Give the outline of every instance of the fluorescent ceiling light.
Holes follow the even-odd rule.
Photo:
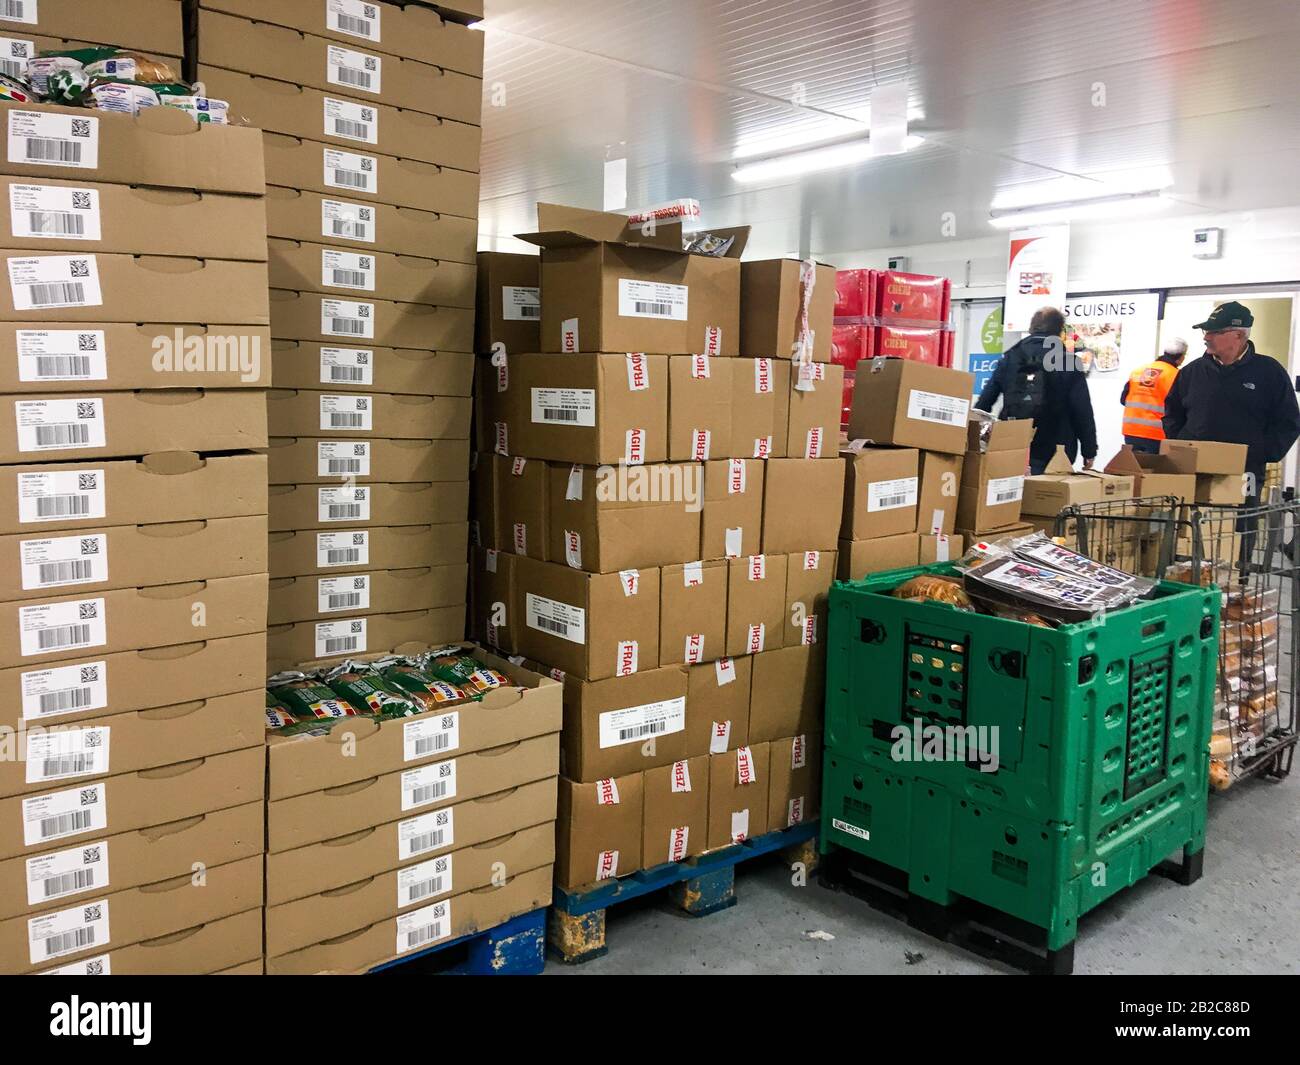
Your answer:
[[[732,173],[733,179],[741,183],[752,183],[855,165],[874,157],[869,139],[856,139],[851,141],[765,159],[738,167]],[[923,137],[909,134],[904,140],[904,149],[909,150],[923,143]]]
[[[1172,202],[1159,190],[1152,189],[1141,192],[1123,193],[1081,200],[1044,204],[1022,209],[994,209],[990,211],[989,224],[996,228],[1007,229],[1028,225],[1047,224],[1092,219],[1139,216],[1170,206]]]
[[[805,120],[792,123],[793,129],[758,131],[741,136],[731,158],[737,160],[769,156],[831,141],[837,138],[852,138],[865,134],[869,125],[870,112],[868,107],[844,110],[836,119]],[[908,108],[908,123],[925,120],[925,112],[919,108]]]
[[[1167,167],[1146,167],[1123,172],[1112,172],[1096,177],[1073,175],[1062,175],[1054,178],[1021,183],[998,189],[990,205],[994,211],[1020,208],[1045,206],[1091,200],[1120,194],[1147,193],[1168,188],[1173,185],[1173,176]]]

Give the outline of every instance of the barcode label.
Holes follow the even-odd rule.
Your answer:
[[[318,579],[318,611],[322,613],[344,610],[364,610],[370,608],[370,579],[368,575]]]
[[[403,772],[400,777],[401,809],[406,811],[456,796],[456,760],[442,762]]]
[[[59,715],[103,708],[108,705],[106,663],[99,661],[25,672],[21,676],[20,684],[23,715],[25,720],[41,719]]]
[[[323,568],[356,565],[366,565],[369,561],[369,531],[357,531],[355,532],[321,533],[317,534],[317,566]]]
[[[318,461],[318,476],[369,476],[371,471],[370,460],[370,443],[357,442],[318,441],[317,445]]]
[[[398,860],[402,861],[454,843],[454,809],[447,808],[434,811],[398,823]]]
[[[377,193],[377,177],[378,161],[376,157],[345,152],[326,147],[323,154],[323,182],[328,187],[370,193]]]
[[[19,380],[26,382],[107,380],[105,333],[101,330],[17,330],[15,335],[18,354]]]
[[[329,46],[327,50],[327,82],[347,88],[357,88],[377,94],[382,93],[382,61],[380,57],[336,46]]]
[[[54,793],[23,799],[21,803],[25,846],[31,846],[90,831],[104,831],[107,827],[106,784],[101,782]]]
[[[970,399],[953,397],[914,389],[909,392],[907,415],[909,419],[922,420],[943,425],[953,425],[965,427],[968,422]]]
[[[869,483],[867,487],[867,513],[913,506],[917,505],[919,478],[911,477]]]
[[[75,728],[27,736],[26,780],[28,784],[39,783],[90,775],[106,775],[109,771],[110,727]]]
[[[531,419],[534,424],[567,424],[579,426],[594,427],[596,415],[595,389],[548,388],[531,388]]]
[[[82,398],[44,400],[19,400],[14,403],[18,447],[20,451],[40,451],[85,448],[102,448],[107,443],[102,398],[83,399]]]
[[[322,236],[371,243],[376,241],[375,209],[370,206],[326,199],[322,201]],[[371,270],[374,262],[370,259]],[[329,249],[324,254],[329,255]]]
[[[102,598],[53,603],[45,603],[22,607],[18,610],[21,651],[23,656],[45,654],[59,651],[105,645],[106,638],[105,606]]]
[[[451,892],[453,883],[453,855],[447,854],[398,871],[398,909]]]
[[[34,975],[40,976],[94,976],[111,975],[111,959],[109,953],[81,959],[71,964],[51,969],[44,970]]]
[[[338,521],[351,520],[368,521],[370,517],[370,489],[362,487],[354,488],[318,488],[318,521]]]
[[[324,129],[325,135],[374,145],[378,143],[378,115],[373,107],[349,102],[329,97],[324,97]]]
[[[397,917],[396,953],[400,954],[429,945],[451,935],[450,900],[445,900]]]
[[[986,505],[991,506],[1007,503],[1021,499],[1023,495],[1024,475],[990,479],[987,486],[986,495]]]
[[[376,42],[381,40],[381,11],[377,4],[364,3],[359,0],[327,0],[326,29]]]
[[[526,593],[526,624],[541,632],[556,636],[580,645],[585,644],[585,609],[530,593]]]
[[[374,363],[374,350],[333,347],[321,347],[320,352],[320,375],[322,383],[344,383],[374,385],[373,367]]]
[[[102,240],[99,194],[98,189],[14,184],[9,189],[12,236],[21,239],[65,239],[97,241]]]
[[[688,289],[685,285],[651,282],[620,278],[618,282],[619,316],[632,317],[655,318],[677,321],[686,321],[688,317]]]
[[[102,890],[109,885],[108,840],[98,842],[38,856],[28,859],[25,864],[28,900],[31,907],[90,890]]]
[[[84,904],[52,914],[38,916],[28,921],[30,963],[36,964],[109,943],[109,904],[106,898],[94,903]]]
[[[103,533],[84,537],[74,536],[46,539],[21,541],[19,545],[20,566],[24,591],[28,590],[105,581],[108,577],[107,538]]]
[[[373,431],[373,400],[371,396],[361,395],[326,395],[319,396],[319,427],[323,430],[340,430]]]
[[[103,469],[91,470],[23,473],[18,475],[19,523],[104,518],[106,511]]]
[[[404,761],[412,761],[416,759],[457,749],[459,745],[459,714],[455,710],[448,713],[403,723],[403,739]]]
[[[328,287],[342,287],[358,289],[374,292],[376,283],[376,273],[374,257],[370,255],[346,252],[327,248],[322,250],[322,284]]]
[[[605,712],[599,715],[599,744],[601,749],[637,742],[648,737],[673,734],[685,730],[685,697],[674,698]]]
[[[537,321],[541,319],[540,288],[520,286],[502,286],[502,319],[506,321]]]
[[[0,19],[36,25],[39,19],[38,12],[38,0],[0,0]]]
[[[374,305],[370,303],[321,299],[321,331],[324,335],[337,336],[347,336],[365,339],[374,339]]]
[[[367,624],[365,619],[350,619],[352,620],[321,623],[316,624],[314,631],[316,657],[323,657],[349,653],[358,653],[366,650],[366,628]]]
[[[0,37],[0,72],[10,77],[27,78],[27,61],[36,56],[35,41],[5,37]],[[9,3],[22,3],[24,0],[8,0]]]
[[[99,119],[94,117],[78,117],[46,112],[11,110],[8,116],[8,159],[9,163],[48,165],[86,169],[98,168]]]
[[[96,257],[90,256],[49,256],[26,258],[9,258],[8,265],[12,298],[15,310],[38,310],[95,306],[103,304]]]

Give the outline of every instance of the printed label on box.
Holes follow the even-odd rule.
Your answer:
[[[322,394],[319,401],[320,430],[374,431],[372,397],[365,395],[332,395]]]
[[[908,398],[907,415],[909,419],[921,420],[941,425],[966,426],[969,417],[970,399],[958,398],[920,390],[910,390]]]
[[[756,654],[762,652],[765,646],[765,623],[751,624],[748,628],[746,643],[748,654]]]
[[[580,534],[574,530],[564,530],[565,561],[570,567],[576,569],[582,569],[582,547]]]
[[[398,905],[399,909],[429,900],[452,891],[453,881],[453,855],[447,854],[398,871]]]
[[[715,357],[721,355],[722,333],[721,327],[715,326],[706,326],[703,352],[706,359],[710,357]]]
[[[708,379],[711,375],[711,368],[709,354],[697,354],[692,356],[691,371],[691,375],[693,379]]]
[[[376,242],[375,208],[367,205],[324,199],[321,205],[322,220],[321,225],[322,236],[329,238],[339,238],[370,243]],[[339,284],[326,280],[326,284]],[[363,287],[358,284],[349,287]]]
[[[75,976],[90,976],[111,975],[110,955],[105,954],[81,959],[67,965],[42,971],[33,975],[42,976],[54,976],[58,975]]]
[[[16,238],[31,239],[61,239],[98,241],[102,239],[99,193],[96,189],[59,186],[14,184],[9,187],[12,235]]]
[[[702,633],[693,633],[685,636],[684,641],[684,661],[688,664],[696,664],[704,661],[704,655],[705,639]]]
[[[1023,495],[1024,475],[990,479],[987,485],[986,496],[986,505],[991,506],[1020,500]]]
[[[377,94],[382,93],[382,62],[381,57],[332,45],[327,47],[327,83],[347,88],[353,88]]]
[[[106,432],[102,398],[70,398],[66,399],[18,400],[14,403],[18,447],[19,451],[30,452],[106,447]]]
[[[851,824],[837,818],[832,818],[832,822],[833,828],[864,840],[870,840],[870,831]]]
[[[321,331],[324,335],[335,336],[345,336],[367,339],[374,339],[374,305],[370,303],[327,299],[321,299]]]
[[[527,554],[527,526],[523,523],[514,523],[513,528],[513,534],[514,550],[516,554]]]
[[[682,285],[618,278],[618,315],[626,317],[651,318],[685,322],[688,317],[688,286]]]
[[[342,287],[374,292],[376,281],[376,268],[373,256],[364,254],[326,248],[322,250],[322,285],[329,287]]]
[[[18,608],[21,652],[23,656],[46,654],[58,651],[100,646],[106,643],[105,601],[101,598],[45,603]]]
[[[754,783],[758,779],[751,748],[746,746],[737,749],[736,755],[737,763],[737,783],[743,785]]]
[[[378,192],[377,181],[378,159],[373,156],[351,153],[325,146],[323,153],[323,183],[328,187],[374,194]]]
[[[649,390],[650,385],[647,360],[643,353],[627,353],[625,357],[629,391]]]
[[[731,838],[733,842],[742,842],[749,837],[749,810],[746,808],[739,811],[733,811],[731,815]]]
[[[597,781],[595,787],[595,796],[598,805],[617,805],[621,802],[616,780],[612,778],[604,778]]]
[[[15,310],[36,310],[96,306],[103,304],[96,256],[49,256],[25,258],[9,258],[8,265],[12,298]]]
[[[354,531],[350,532],[316,533],[316,544],[317,566],[321,568],[364,565],[369,565],[369,531]]]
[[[802,823],[804,819],[804,800],[803,795],[790,800],[788,804],[787,827],[791,827]]]
[[[807,763],[807,735],[800,735],[792,738],[791,751],[791,770],[803,769]]]
[[[90,890],[105,890],[109,884],[109,844],[106,839],[97,842],[37,856],[26,860],[26,880],[29,906],[35,906]]]
[[[523,286],[502,286],[502,318],[506,321],[541,321],[540,288]]]
[[[403,772],[400,777],[401,809],[406,811],[454,797],[456,793],[456,760],[446,761]]]
[[[625,448],[624,461],[626,465],[642,465],[645,461],[645,430],[641,428],[634,428],[626,431],[625,438]]]
[[[381,9],[378,4],[362,2],[362,0],[327,0],[326,21],[326,29],[375,42],[381,41]]]
[[[709,459],[711,450],[711,430],[693,429],[692,434],[692,460],[697,461],[705,461]]]
[[[943,534],[938,534],[936,537],[936,561],[950,561],[950,541],[948,536]]]
[[[340,521],[368,521],[370,517],[370,489],[366,487],[331,487],[318,489],[318,520],[331,522]]]
[[[531,388],[531,419],[533,423],[558,424],[593,427],[595,423],[596,411],[595,389]]]
[[[670,786],[672,793],[688,793],[692,791],[688,761],[680,760],[673,764],[670,776]]]
[[[101,782],[59,792],[23,799],[21,803],[25,846],[32,846],[91,831],[104,831],[107,827],[106,783]]]
[[[446,938],[451,934],[451,900],[447,899],[396,918],[396,953],[400,954],[419,949]]]
[[[754,359],[755,389],[755,394],[768,394],[774,392],[773,371],[773,360],[766,358]]]
[[[808,614],[805,618],[804,622],[801,628],[800,641],[801,645],[814,645],[817,641],[817,618],[816,614]]]
[[[574,464],[571,468],[566,487],[566,500],[575,501],[581,501],[583,497],[583,467]]]
[[[638,660],[638,641],[620,641],[617,646],[615,669],[615,676],[626,676],[637,672]]]
[[[884,481],[870,482],[867,487],[867,513],[916,506],[918,498],[919,477],[910,477]]]
[[[109,774],[110,727],[98,727],[63,729],[58,731],[26,736],[26,784],[57,781],[82,776],[104,775]]]
[[[771,456],[772,448],[772,438],[770,435],[765,437],[755,438],[753,453],[752,457],[756,459],[765,459]]]
[[[447,808],[424,814],[398,823],[397,827],[398,843],[398,861],[406,860],[417,855],[452,845],[454,841],[454,810]]]
[[[323,103],[324,109],[324,135],[351,140],[374,145],[378,144],[378,115],[375,108],[325,96]]]
[[[639,742],[648,738],[669,735],[685,729],[685,697],[678,697],[606,712],[599,714],[599,745],[601,749]]]
[[[727,483],[727,494],[743,494],[746,490],[746,467],[743,459],[733,458],[729,460]]]
[[[59,381],[94,381],[107,379],[106,343],[104,330],[17,330],[15,335],[17,347],[19,379],[24,382]]]
[[[526,625],[539,631],[582,645],[586,643],[585,628],[585,609],[526,592]]]
[[[0,73],[10,77],[27,78],[28,60],[36,57],[37,51],[35,41],[20,38],[0,37]],[[30,21],[22,16],[30,9],[34,12],[36,5],[25,0],[11,0],[8,4],[0,8],[0,19],[7,21]],[[14,13],[12,18],[5,18],[6,10]],[[34,13],[29,18],[33,25],[36,17]]]
[[[713,722],[710,737],[709,754],[723,754],[729,749],[732,724],[730,720],[719,722]]]
[[[579,321],[576,317],[563,320],[561,331],[561,352],[566,353],[575,353],[579,351]]]
[[[8,125],[8,162],[13,163],[59,166],[91,170],[98,169],[99,119],[94,117],[76,117],[50,112],[10,110]]]
[[[813,459],[821,457],[823,438],[823,428],[819,426],[808,430],[806,436],[805,452],[804,459]]]
[[[364,652],[367,648],[367,620],[363,618],[319,623],[315,624],[314,631],[315,657],[326,657],[344,654]]]
[[[110,942],[109,905],[107,898],[96,902],[81,905],[62,911],[29,919],[28,924],[29,956],[32,964],[38,964],[93,947],[106,945]]]
[[[108,706],[106,662],[98,661],[50,668],[22,673],[20,680],[23,719],[38,720],[60,715],[100,709]]]
[[[599,881],[616,877],[619,863],[619,850],[614,850],[603,851],[598,855],[595,879]]]
[[[341,383],[374,385],[373,369],[374,361],[374,350],[333,347],[321,347],[320,352],[320,379],[322,383]]]
[[[19,547],[22,587],[27,590],[100,582],[108,580],[107,536],[102,533],[88,536],[70,536],[48,539],[20,541]]]
[[[369,476],[371,472],[370,461],[370,443],[364,442],[317,441],[318,476]]]
[[[681,861],[688,855],[689,826],[679,826],[669,830],[668,861]]]
[[[351,576],[318,579],[318,612],[325,613],[330,612],[364,610],[370,608],[370,575],[355,575]]]
[[[459,747],[459,712],[452,711],[427,718],[422,717],[418,720],[403,722],[403,741],[404,761],[410,761],[455,750]]]
[[[715,665],[717,684],[721,686],[736,680],[736,675],[734,662],[729,656],[716,660]]]

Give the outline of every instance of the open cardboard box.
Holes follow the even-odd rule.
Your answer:
[[[1181,449],[1165,454],[1138,453],[1126,443],[1107,464],[1104,471],[1108,474],[1132,476],[1135,484],[1135,498],[1162,496],[1172,496],[1184,503],[1196,500],[1196,456],[1194,451]]]

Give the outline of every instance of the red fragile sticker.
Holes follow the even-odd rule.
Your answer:
[[[616,676],[627,676],[637,672],[638,664],[638,641],[620,641],[618,645],[616,663]]]
[[[747,642],[747,653],[754,654],[762,652],[764,648],[765,638],[765,625],[762,623],[755,625],[750,625],[749,628]]]
[[[561,351],[565,353],[575,353],[579,351],[579,341],[578,322],[577,318],[563,320],[561,334]]]
[[[564,671],[558,668],[553,668],[549,670],[549,676],[556,681],[562,682],[566,679],[566,675]]]
[[[697,379],[706,379],[710,377],[710,362],[708,354],[697,354],[692,357],[691,370],[691,377]]]
[[[806,571],[815,571],[819,568],[820,556],[820,551],[807,551],[803,553],[803,569]]]
[[[791,827],[802,823],[804,819],[804,802],[803,795],[790,800],[788,808],[787,827]]]
[[[626,598],[635,595],[639,592],[639,570],[625,570],[620,572],[620,583]]]
[[[526,525],[523,523],[515,523],[513,526],[513,535],[515,554],[526,554],[527,550],[526,543]]]
[[[736,675],[734,662],[729,656],[716,660],[715,665],[715,669],[718,687],[736,680]]]
[[[766,574],[765,555],[750,555],[748,561],[747,576],[749,580],[756,581],[765,579]]]
[[[809,614],[806,618],[801,633],[801,645],[811,645],[817,643],[816,630],[816,614]]]
[[[497,372],[497,386],[498,392],[504,392],[508,390],[508,367],[506,358],[503,354],[499,359],[493,359]]]
[[[683,861],[688,854],[688,838],[689,830],[688,826],[681,826],[670,829],[669,837],[668,861]]]
[[[514,476],[521,476],[525,470],[527,459],[522,457],[515,457],[512,461],[512,466],[511,471]]]
[[[596,796],[598,805],[617,805],[621,801],[616,781],[612,777],[596,781]]]
[[[736,754],[737,774],[738,784],[743,785],[757,782],[757,774],[752,752],[748,745],[737,749]]]
[[[772,448],[772,436],[755,438],[753,457],[757,459],[764,459],[770,456]]]
[[[645,430],[641,428],[633,428],[626,431],[625,458],[625,465],[642,465],[645,461]]]
[[[600,880],[612,878],[617,876],[619,850],[602,851],[598,857],[596,875],[595,879]]]
[[[730,742],[731,720],[713,723],[710,739],[710,754],[721,754],[727,752]]]
[[[572,569],[582,569],[581,540],[580,532],[572,530],[565,530],[564,537],[566,562]]]
[[[708,326],[705,330],[704,355],[709,356],[717,356],[721,354],[721,343],[722,331],[720,327],[714,326]]]
[[[744,459],[732,458],[729,462],[727,487],[729,494],[740,494],[746,491],[746,471]]]
[[[507,425],[503,422],[495,422],[495,449],[497,453],[504,456],[508,454]]]
[[[706,429],[694,429],[692,433],[692,460],[697,461],[705,461],[709,459],[710,453],[711,431]]]
[[[774,391],[773,374],[773,361],[769,358],[755,359],[755,394],[768,394]]]
[[[791,755],[791,769],[794,770],[802,768],[806,765],[807,749],[807,740],[806,735],[799,735],[792,738]]]
[[[822,427],[818,426],[808,430],[806,438],[805,455],[805,459],[813,459],[821,457],[823,435],[823,431]]]
[[[676,793],[686,793],[692,791],[688,762],[684,760],[673,763],[671,774],[671,792]]]
[[[704,661],[704,635],[699,633],[695,633],[685,636],[684,661],[688,664],[697,664]]]
[[[644,353],[628,353],[626,356],[627,362],[628,386],[631,391],[647,390],[649,386],[648,364]]]

